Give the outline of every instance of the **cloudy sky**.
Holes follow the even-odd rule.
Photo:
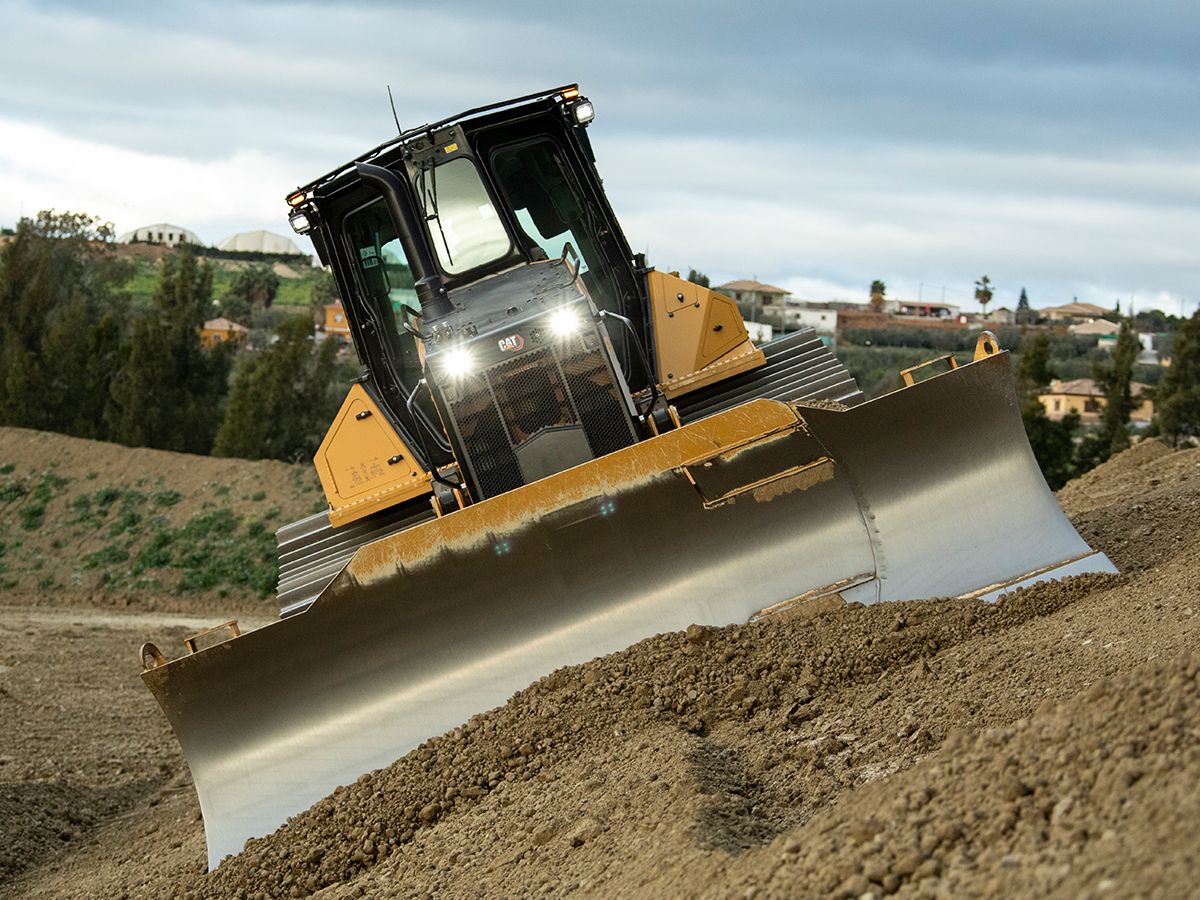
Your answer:
[[[391,84],[402,125],[411,126],[491,101],[577,80],[598,108],[591,134],[608,190],[632,244],[661,268],[700,268],[718,281],[747,276],[786,286],[807,299],[864,299],[871,279],[883,278],[892,296],[972,304],[972,281],[986,273],[997,286],[997,305],[1013,306],[1023,285],[1036,307],[1080,300],[1193,312],[1200,296],[1200,6],[1195,0],[1005,0],[788,2],[424,3],[159,2],[99,3],[0,0],[0,225],[48,207],[92,212],[126,230],[160,220],[191,228],[209,243],[248,228],[287,232],[283,200],[287,191],[387,138],[394,129],[384,86]]]

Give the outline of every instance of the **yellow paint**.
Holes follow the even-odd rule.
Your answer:
[[[670,399],[765,364],[765,356],[751,341],[735,302],[728,297],[678,277],[677,273],[651,271],[647,276],[651,305],[659,383],[664,394]]]
[[[410,449],[389,425],[377,406],[359,383],[351,388],[314,458],[314,464],[330,506],[329,520],[335,528],[405,500],[431,493],[431,475],[420,466]],[[398,456],[398,462],[388,463]]]
[[[755,400],[600,458],[489,499],[360,548],[347,569],[361,585],[392,578],[398,572],[435,564],[446,550],[472,548],[536,523],[551,511],[619,492],[656,479],[672,477],[683,461],[709,457],[756,440],[765,435],[802,427],[795,410],[786,404],[769,400]]]

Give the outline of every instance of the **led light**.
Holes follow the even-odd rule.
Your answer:
[[[573,85],[563,90],[562,95],[564,99],[572,99],[579,95],[579,89],[577,85]]]
[[[287,202],[289,206],[296,207],[304,203],[307,198],[306,192],[301,190],[294,192],[287,197]]]
[[[578,331],[581,323],[578,315],[575,310],[568,308],[561,308],[552,313],[549,319],[549,328],[554,335],[561,338],[570,336]]]
[[[298,234],[307,234],[311,229],[311,224],[306,214],[300,211],[295,211],[289,217],[289,222],[293,230]]]
[[[448,351],[443,358],[442,367],[446,374],[453,378],[460,378],[470,373],[474,366],[472,357],[467,347],[457,347]]]
[[[590,100],[582,100],[573,105],[573,114],[576,122],[580,125],[586,125],[594,119],[594,107]]]

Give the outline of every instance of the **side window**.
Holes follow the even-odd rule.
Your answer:
[[[366,317],[373,321],[405,381],[411,385],[420,377],[421,366],[414,337],[403,327],[404,319],[420,315],[411,269],[383,200],[377,200],[345,216],[343,227],[366,304],[360,312],[359,321]]]

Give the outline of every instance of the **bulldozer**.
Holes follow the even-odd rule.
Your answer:
[[[629,244],[603,189],[589,133],[596,109],[574,84],[478,108],[405,131],[287,195],[289,221],[333,273],[363,374],[353,382],[314,459],[329,509],[280,529],[279,619],[243,634],[233,621],[185,639],[183,653],[170,660],[151,642],[141,647],[142,677],[173,727],[191,769],[204,819],[210,868],[341,786],[497,705],[541,676],[694,624],[725,627],[830,598],[865,604],[936,597],[995,598],[1022,585],[1115,567],[1077,534],[1046,487],[1024,433],[1007,353],[984,331],[968,364],[947,356],[905,371],[894,392],[870,400],[811,328],[756,346],[734,299],[651,266]]]

